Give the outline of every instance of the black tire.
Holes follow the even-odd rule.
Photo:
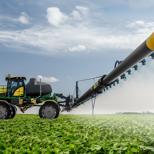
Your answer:
[[[9,104],[11,112],[9,119],[10,117],[10,119],[14,118],[16,114],[16,110],[17,110],[15,106],[11,104]]]
[[[10,116],[11,112],[10,107],[8,103],[9,102],[4,101],[0,101],[0,119],[8,119]]]
[[[49,101],[45,103],[40,107],[39,112],[39,114],[40,118],[53,119],[58,117],[59,115],[60,109],[58,105],[59,104],[57,104],[53,101]]]

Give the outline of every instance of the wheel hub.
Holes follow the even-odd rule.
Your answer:
[[[6,107],[5,107],[2,105],[0,105],[0,119],[5,119],[6,115],[7,115],[7,111]]]
[[[52,107],[52,105],[48,106],[45,106],[43,111],[44,115],[44,117],[49,118],[54,118],[56,114],[56,109]]]

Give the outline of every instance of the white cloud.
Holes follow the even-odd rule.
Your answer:
[[[133,22],[132,22],[128,24],[128,27],[133,28],[141,28],[145,27],[145,22],[142,20],[138,20]]]
[[[22,12],[18,19],[18,21],[22,24],[29,24],[30,22],[30,18],[27,13],[23,12]]]
[[[83,21],[83,19],[87,18],[89,14],[89,8],[81,6],[76,6],[74,10],[71,12],[70,16],[70,20],[74,20],[73,21],[77,20],[78,22],[78,20]]]
[[[82,25],[75,26],[65,25],[60,28],[56,28],[44,27],[34,27],[30,29],[17,31],[0,31],[0,41],[3,45],[8,46],[14,47],[19,46],[26,47],[30,47],[37,48],[32,50],[32,52],[36,54],[42,54],[51,55],[64,52],[77,52],[81,50],[85,52],[102,52],[106,51],[103,49],[117,49],[122,50],[131,49],[131,50],[135,48],[142,42],[150,35],[152,31],[146,31],[138,33],[132,32],[134,33],[129,33],[129,32],[121,34],[112,32],[111,29],[106,29],[95,27],[86,27]]]
[[[60,11],[60,9],[56,7],[50,7],[48,8],[47,9],[47,17],[49,24],[50,24],[57,27],[58,26],[59,26],[67,21],[68,18],[67,15],[66,15]]]
[[[21,12],[20,16],[18,17],[4,16],[0,16],[0,20],[10,22],[16,23],[25,24],[25,25],[30,24],[30,19],[29,15],[25,12]]]
[[[80,13],[76,10],[74,10],[74,12],[73,10],[71,14],[72,18],[72,19],[79,20],[83,19],[82,18]]]
[[[38,82],[39,81],[41,80],[41,82],[51,83],[58,82],[60,80],[52,76],[48,77],[40,75],[39,74],[36,78]]]
[[[80,45],[79,43],[79,45],[71,47],[69,49],[70,52],[76,52],[85,51],[87,49],[85,45]]]
[[[153,32],[154,30],[154,22],[147,22],[143,20],[138,20],[131,22],[125,27],[130,28],[133,30],[134,30],[139,33],[146,33]]]
[[[76,10],[82,15],[85,16],[89,14],[89,8],[82,6],[76,6]]]
[[[88,16],[89,12],[89,9],[86,7],[80,6],[76,6],[74,10],[69,14],[66,14],[61,11],[58,7],[51,7],[47,8],[47,19],[50,25],[57,27],[58,27],[65,24],[72,24],[70,23],[74,24],[76,20],[77,21],[81,20],[80,21]],[[77,22],[76,23],[79,23]]]

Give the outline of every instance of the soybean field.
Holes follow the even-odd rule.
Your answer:
[[[0,154],[32,154],[30,153],[39,154],[154,154],[154,115],[118,115],[114,115],[98,115],[94,116],[82,115],[62,115],[57,119],[53,120],[41,119],[36,115],[17,115],[14,119],[4,120],[0,120]]]

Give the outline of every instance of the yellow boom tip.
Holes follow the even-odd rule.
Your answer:
[[[154,31],[146,41],[146,43],[147,47],[151,50],[154,50]]]

